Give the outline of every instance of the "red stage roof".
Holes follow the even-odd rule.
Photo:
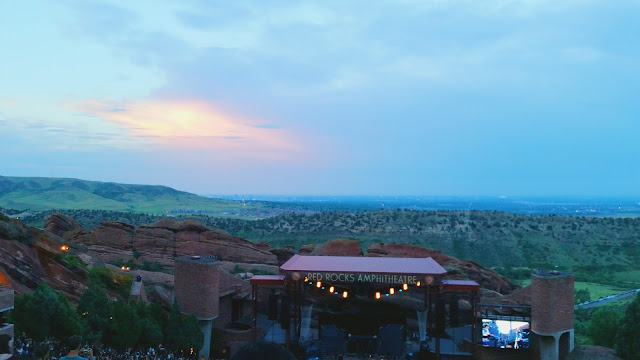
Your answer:
[[[443,280],[442,283],[444,290],[473,291],[477,291],[481,288],[477,282],[470,280]]]
[[[284,286],[285,284],[284,279],[286,278],[282,275],[254,275],[250,280],[251,285],[274,286]]]
[[[400,274],[421,275],[439,275],[446,274],[446,270],[430,257],[426,258],[405,258],[383,257],[357,257],[335,256],[305,256],[296,254],[280,267],[281,270],[287,272],[333,272],[356,273]]]

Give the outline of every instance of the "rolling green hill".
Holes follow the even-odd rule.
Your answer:
[[[181,191],[165,186],[135,185],[61,178],[17,177],[8,177],[0,176],[0,207],[20,210],[79,209],[121,211],[159,214],[174,213],[209,213],[223,215],[240,210],[256,210],[262,207],[262,203],[244,203],[235,201],[212,199]]]

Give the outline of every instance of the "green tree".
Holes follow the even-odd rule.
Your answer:
[[[108,297],[104,289],[95,284],[90,286],[83,294],[79,300],[78,307],[78,312],[84,320],[87,326],[87,339],[95,341],[101,339],[104,330],[106,329],[109,322],[110,308]]]
[[[606,308],[596,310],[593,314],[587,326],[586,333],[588,337],[592,340],[595,345],[613,348],[615,343],[617,329],[618,331],[620,317],[615,309]]]
[[[574,303],[577,304],[583,303],[589,301],[591,301],[591,297],[590,292],[588,289],[580,289],[574,291]]]
[[[174,303],[169,317],[169,321],[165,330],[165,339],[169,348],[175,351],[183,351],[188,354],[192,348],[194,352],[199,352],[204,343],[204,336],[198,324],[197,319],[194,315],[190,315],[183,317],[176,302]]]
[[[89,281],[90,285],[97,285],[105,289],[115,292],[124,299],[128,298],[130,294],[130,291],[133,280],[133,276],[129,274],[116,274],[107,268],[92,268],[89,272]]]
[[[148,347],[155,347],[163,342],[163,335],[162,328],[155,322],[150,318],[143,318],[141,321],[141,333],[140,342],[143,346]]]
[[[640,294],[638,294],[632,303],[628,307],[620,322],[617,334],[615,347],[619,356],[626,360],[640,360]]]
[[[142,325],[135,305],[119,301],[111,303],[111,312],[108,325],[103,336],[103,340],[106,345],[111,346],[119,350],[124,350],[138,344],[142,333]]]
[[[14,310],[12,315],[17,331],[24,332],[30,337],[37,341],[41,341],[48,337],[54,337],[60,339],[65,339],[74,334],[83,334],[85,329],[81,320],[76,310],[65,296],[56,292],[43,282],[32,294],[26,294],[16,297],[14,303]]]

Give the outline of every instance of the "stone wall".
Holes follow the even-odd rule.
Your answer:
[[[175,295],[179,306],[182,313],[189,314],[193,314],[200,320],[212,319],[218,316],[219,308],[219,294],[220,296],[218,262],[214,258],[205,256],[185,256],[176,259],[175,264],[175,274],[174,281]]]
[[[574,277],[570,274],[558,272],[540,272],[532,275],[531,290],[531,330],[539,334],[553,334],[574,328]]]

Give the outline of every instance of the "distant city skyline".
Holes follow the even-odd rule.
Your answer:
[[[8,1],[0,5],[0,175],[58,177],[135,184],[163,185],[198,194],[489,196],[640,196],[640,45],[639,2],[521,0],[491,0],[480,2],[457,0],[416,1],[216,2],[195,0],[178,2],[66,1],[54,2]]]

